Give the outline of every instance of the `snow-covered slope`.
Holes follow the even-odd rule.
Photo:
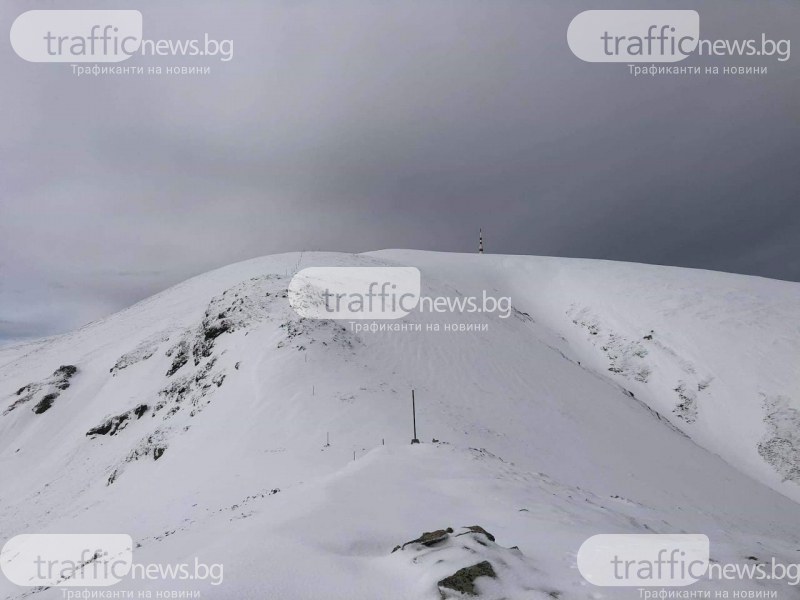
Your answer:
[[[800,284],[715,272],[604,261],[524,257],[484,257],[488,265],[475,264],[472,257],[428,253],[388,251],[377,255],[422,266],[433,276],[445,277],[467,294],[488,280],[498,289],[511,294],[517,308],[536,316],[543,325],[566,338],[565,352],[593,371],[631,392],[702,445],[754,477],[800,501],[800,401]],[[478,281],[473,275],[476,271],[483,275]]]
[[[178,562],[194,556],[225,565],[225,583],[125,581],[120,588],[197,589],[214,598],[440,598],[439,581],[482,557],[493,565],[498,579],[478,579],[486,598],[618,598],[639,596],[586,585],[575,568],[575,553],[583,540],[599,532],[684,532],[708,534],[715,560],[738,562],[752,556],[795,562],[800,542],[800,313],[800,285],[719,273],[588,260],[384,251],[365,255],[313,253],[272,256],[233,265],[190,280],[118,314],[67,335],[0,350],[0,542],[22,532],[126,532],[137,541],[136,562]],[[407,323],[487,323],[487,330],[353,333],[346,322],[303,320],[290,309],[285,293],[292,274],[307,266],[399,265],[418,266],[427,295],[510,295],[515,309],[508,320],[489,314],[452,315],[411,313]],[[432,553],[418,543],[393,553],[392,549],[428,531],[453,528],[447,543]],[[410,392],[416,390],[420,446],[411,446]],[[495,535],[491,545],[479,535],[459,528],[478,524]],[[0,588],[0,597],[22,595],[23,588]],[[36,597],[62,597],[59,590],[43,590]],[[696,584],[718,590],[719,582]]]

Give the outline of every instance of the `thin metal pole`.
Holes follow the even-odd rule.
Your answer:
[[[416,423],[415,412],[415,392],[412,388],[412,408],[413,426],[413,430],[414,434],[412,438],[417,439]]]

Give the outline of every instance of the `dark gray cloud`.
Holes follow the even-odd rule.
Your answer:
[[[0,340],[62,331],[109,313],[191,275],[251,256],[300,249],[359,251],[393,247],[473,252],[481,225],[491,252],[591,257],[708,268],[800,281],[800,178],[797,167],[800,148],[800,57],[786,62],[739,59],[734,64],[767,64],[767,75],[633,78],[624,65],[586,64],[573,57],[566,44],[566,27],[574,14],[597,5],[578,1],[468,0],[248,2],[170,2],[143,9],[146,37],[189,38],[203,33],[235,40],[235,57],[230,63],[213,63],[209,76],[75,78],[67,65],[25,64],[4,41],[0,58],[4,79],[0,98]],[[681,2],[700,11],[703,37],[796,37],[800,5],[788,0],[749,1]],[[13,1],[0,7],[0,28],[7,31],[16,15],[30,8],[54,8],[53,3]],[[94,6],[130,8],[131,4],[99,2]],[[607,2],[606,8],[632,8],[631,3]]]

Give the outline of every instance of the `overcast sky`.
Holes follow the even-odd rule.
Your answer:
[[[389,247],[474,252],[478,227],[483,227],[488,252],[588,257],[715,269],[800,281],[800,2],[791,0],[681,2],[677,8],[696,8],[701,14],[701,38],[795,38],[797,56],[784,63],[771,59],[736,59],[733,64],[769,66],[761,76],[632,77],[625,65],[587,64],[574,57],[566,44],[566,28],[576,13],[591,8],[642,8],[648,2],[585,2],[564,0],[274,1],[162,1],[152,8],[130,3],[5,0],[0,7],[0,29],[7,31],[16,16],[31,8],[140,8],[146,39],[209,37],[234,40],[234,60],[131,58],[125,65],[211,65],[208,76],[75,77],[69,65],[27,63],[16,56],[4,34],[0,55],[0,341],[61,332],[113,312],[189,276],[252,256],[303,249],[358,252]],[[730,64],[727,60],[691,57],[685,64]]]

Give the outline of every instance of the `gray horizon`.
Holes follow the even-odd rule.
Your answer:
[[[228,2],[169,0],[142,10],[146,37],[180,39],[203,36],[234,40],[234,59],[228,62],[133,57],[129,64],[211,65],[205,76],[75,77],[67,64],[29,64],[15,55],[6,36],[0,60],[6,80],[0,94],[3,115],[0,148],[0,343],[60,333],[114,312],[198,273],[256,256],[300,250],[359,252],[388,248],[476,252],[478,227],[483,227],[488,252],[606,259],[699,268],[800,282],[800,71],[797,60],[689,58],[687,65],[767,65],[767,74],[751,76],[632,77],[626,65],[588,64],[571,55],[565,29],[574,15],[596,6],[585,1],[477,0],[414,0],[400,4],[366,1]],[[691,0],[674,7],[699,10],[703,38],[793,37],[800,22],[800,3],[784,0]],[[51,0],[11,1],[0,6],[0,24],[6,31],[24,10],[53,7]],[[79,8],[135,8],[115,0]],[[666,3],[647,1],[634,8],[663,8]],[[621,2],[607,2],[602,8],[633,8]]]

